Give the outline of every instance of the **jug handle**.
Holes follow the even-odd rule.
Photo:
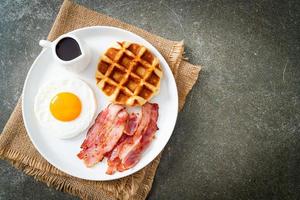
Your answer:
[[[47,40],[40,40],[39,43],[40,46],[44,48],[47,48],[51,46],[52,42],[51,42]]]

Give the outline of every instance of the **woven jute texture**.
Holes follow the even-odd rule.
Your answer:
[[[48,185],[57,189],[80,197],[84,199],[97,199],[101,200],[118,199],[145,199],[151,188],[155,173],[160,160],[160,155],[146,167],[132,175],[124,178],[112,181],[88,181],[73,177],[59,170],[50,164],[40,155],[31,142],[26,132],[23,121],[22,115],[21,100],[19,100],[0,137],[0,157],[11,162],[11,164],[25,173],[32,176]],[[48,40],[53,40],[62,34],[80,28],[89,26],[104,25],[122,28],[130,31],[146,39],[160,51],[170,66],[176,80],[179,97],[179,107],[182,108],[185,102],[185,98],[197,79],[201,68],[182,60],[182,56],[184,49],[182,41],[178,42],[165,39],[128,24],[99,13],[90,10],[82,6],[76,4],[68,0],[65,0],[62,5],[52,28],[48,36]]]

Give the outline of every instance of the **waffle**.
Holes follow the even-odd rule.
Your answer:
[[[163,73],[160,66],[159,61],[147,48],[139,44],[128,42],[118,42],[118,46],[109,48],[102,56],[98,64],[96,75],[97,86],[109,97],[109,100],[115,103],[131,106],[142,105],[151,99],[154,95],[158,93],[160,85],[160,81]]]

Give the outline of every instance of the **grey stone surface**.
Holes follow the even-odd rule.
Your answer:
[[[77,2],[90,8],[130,23],[167,38],[175,40],[185,39],[186,55],[192,63],[202,64],[203,68],[200,78],[187,99],[185,107],[179,115],[175,130],[163,154],[149,199],[300,199],[300,53],[300,5],[298,0],[284,1],[179,1],[129,1],[92,0]],[[2,0],[0,4],[0,95],[0,127],[3,128],[21,93],[23,83],[30,66],[41,49],[38,45],[39,40],[46,37],[56,16],[61,2],[44,0],[40,1],[20,0],[16,1]],[[0,161],[0,199],[77,199],[71,196],[49,188],[16,170],[4,161]]]

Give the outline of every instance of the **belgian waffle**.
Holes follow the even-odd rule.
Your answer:
[[[109,100],[115,103],[131,106],[142,105],[151,99],[154,95],[158,93],[160,85],[160,81],[163,74],[159,61],[147,48],[139,44],[124,41],[122,42],[118,42],[118,46],[109,48],[102,56],[98,64],[96,75],[97,86],[109,97]]]

